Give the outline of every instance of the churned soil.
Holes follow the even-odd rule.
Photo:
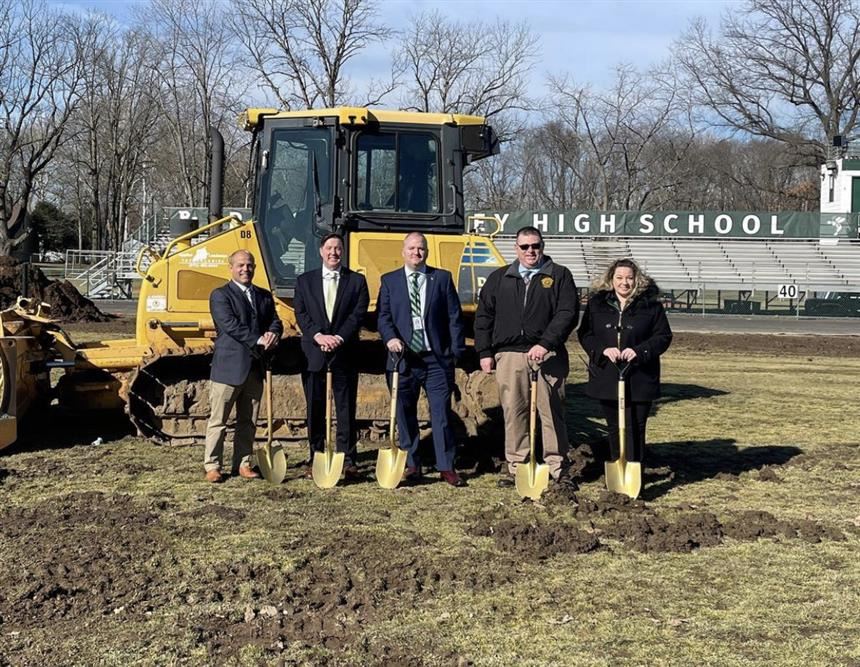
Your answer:
[[[68,281],[50,281],[38,268],[23,264],[9,256],[0,256],[0,310],[14,306],[19,296],[24,296],[47,303],[51,306],[51,318],[64,322],[102,322],[110,320],[110,316],[101,312],[92,301],[81,295],[79,291]]]
[[[759,354],[816,357],[860,357],[860,335],[852,336],[843,335],[837,336],[791,335],[696,333],[698,332],[675,332],[669,353],[680,351],[711,353],[716,352],[746,354]]]
[[[314,531],[313,520],[301,538],[301,557],[285,551],[275,557],[242,555],[225,562],[193,567],[193,558],[177,556],[190,544],[200,543],[213,529],[239,532],[250,512],[211,500],[191,510],[176,507],[173,499],[132,496],[117,489],[62,493],[23,507],[11,502],[0,508],[0,533],[16,557],[0,567],[0,620],[8,664],[29,664],[35,660],[26,635],[46,627],[79,629],[116,617],[144,627],[150,617],[169,611],[173,616],[157,640],[167,646],[189,641],[205,649],[209,664],[231,663],[248,645],[258,648],[273,665],[288,646],[344,651],[377,664],[421,664],[420,655],[432,655],[437,664],[464,664],[465,658],[423,645],[420,636],[408,648],[377,634],[361,632],[367,624],[393,622],[402,611],[460,591],[495,591],[515,581],[521,565],[569,555],[585,559],[600,553],[689,553],[736,541],[772,540],[788,544],[839,542],[847,539],[841,528],[809,519],[787,520],[760,510],[714,512],[686,505],[653,504],[604,491],[583,493],[573,484],[554,484],[541,500],[540,511],[525,519],[522,505],[507,503],[478,514],[463,527],[462,548],[454,554],[441,553],[419,531],[402,530],[395,534],[339,525],[336,531]],[[0,466],[0,486],[10,487],[42,478],[71,477],[76,471],[58,465],[50,454]],[[583,444],[571,453],[573,478],[593,480],[602,468],[602,455]],[[790,354],[821,354],[812,337],[779,337]],[[259,492],[278,504],[303,501],[289,487],[261,488]],[[781,485],[780,466],[753,461],[758,480]],[[679,333],[676,344],[691,349],[709,350],[711,336]],[[749,351],[762,349],[755,336],[730,336],[727,344]],[[670,474],[657,459],[644,471],[647,476]],[[807,465],[810,458],[799,455],[781,465]],[[738,477],[722,472],[730,482]]]

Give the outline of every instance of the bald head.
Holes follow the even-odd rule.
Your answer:
[[[230,269],[231,278],[238,283],[246,287],[251,285],[254,276],[255,268],[255,260],[253,255],[247,250],[241,249],[233,252],[229,257],[228,261]]]

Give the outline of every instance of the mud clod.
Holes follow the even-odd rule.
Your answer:
[[[93,302],[85,297],[68,281],[51,281],[38,268],[23,264],[8,256],[0,256],[0,310],[15,305],[18,296],[23,296],[50,304],[52,318],[64,322],[104,322],[110,320],[111,316],[102,313]]]

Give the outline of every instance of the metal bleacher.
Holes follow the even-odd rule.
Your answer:
[[[626,257],[634,259],[665,290],[709,289],[720,290],[777,290],[781,285],[795,284],[803,291],[860,291],[860,240],[842,240],[837,244],[828,244],[817,239],[763,240],[653,238],[611,238],[546,236],[546,252],[556,261],[569,267],[578,285],[587,287],[615,258]],[[507,261],[514,259],[514,235],[498,235],[493,240]]]

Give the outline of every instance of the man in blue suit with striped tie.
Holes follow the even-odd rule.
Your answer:
[[[427,265],[428,247],[426,237],[417,231],[406,235],[403,245],[404,268],[382,275],[377,305],[379,332],[389,351],[403,357],[400,361],[400,379],[397,412],[400,447],[409,453],[404,480],[410,482],[419,480],[422,473],[422,463],[418,453],[419,435],[417,408],[420,389],[424,388],[430,408],[432,434],[437,467],[443,480],[454,487],[466,486],[454,469],[455,444],[451,420],[450,400],[454,384],[454,363],[465,351],[465,338],[460,304],[450,272]],[[387,369],[393,371],[395,362],[389,357]]]

